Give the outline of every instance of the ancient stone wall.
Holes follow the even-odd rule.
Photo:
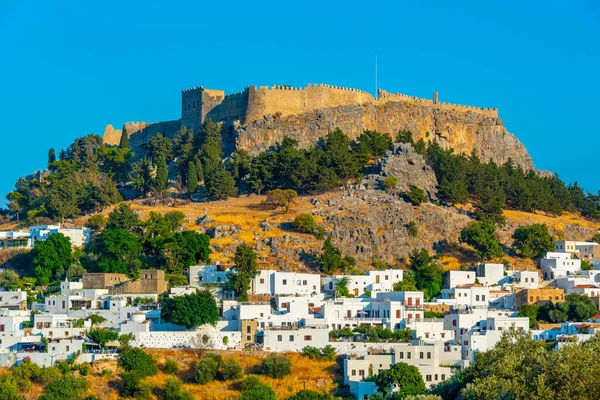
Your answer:
[[[271,86],[248,87],[248,107],[245,116],[245,123],[250,123],[259,119],[266,115],[275,115],[288,116],[301,114],[319,109],[334,107],[351,104],[363,104],[375,100],[370,93],[361,90],[320,84],[321,85],[309,85],[305,88],[298,88],[287,86]]]
[[[222,101],[204,114],[204,119],[209,118],[214,121],[225,121],[227,120],[232,121],[239,120],[244,121],[248,106],[248,89],[243,90],[245,91],[226,95]]]
[[[128,279],[125,274],[111,273],[84,273],[82,277],[83,289],[102,289],[111,288],[122,283],[127,281]]]

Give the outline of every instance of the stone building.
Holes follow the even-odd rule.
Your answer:
[[[533,304],[542,305],[550,301],[555,303],[560,302],[564,302],[565,298],[565,294],[564,290],[553,287],[546,287],[539,289],[523,289],[515,294],[515,309],[518,310],[522,306],[528,304]]]
[[[109,289],[109,294],[114,295],[137,294],[160,294],[168,291],[168,284],[166,280],[164,271],[158,270],[141,270],[139,278],[131,281],[125,274],[103,273],[85,273],[82,278],[84,289]]]

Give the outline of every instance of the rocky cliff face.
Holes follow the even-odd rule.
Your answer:
[[[395,177],[398,181],[394,191],[404,192],[408,191],[411,186],[415,186],[423,190],[430,199],[436,199],[436,187],[438,183],[434,172],[431,166],[427,165],[424,158],[414,150],[412,145],[404,143],[396,143],[391,150],[387,151],[385,155],[378,164],[374,168],[374,173],[366,176],[366,183],[368,188],[373,189],[382,188],[385,178],[389,176]]]
[[[375,130],[395,135],[399,130],[406,129],[412,131],[414,139],[437,140],[445,148],[453,148],[458,152],[469,154],[475,149],[480,158],[485,161],[492,160],[501,164],[509,159],[526,169],[533,169],[534,165],[530,156],[522,143],[506,130],[501,119],[472,111],[454,111],[404,102],[390,102],[383,104],[355,104],[331,108],[321,109],[305,114],[283,117],[268,115],[252,123],[243,125],[234,125],[228,130],[233,137],[225,138],[235,141],[237,147],[254,153],[265,150],[280,142],[287,135],[296,138],[302,147],[313,146],[330,131],[339,128],[354,139],[365,130]]]

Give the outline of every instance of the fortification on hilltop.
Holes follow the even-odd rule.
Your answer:
[[[182,91],[182,103],[181,118],[183,123],[189,126],[197,126],[201,124],[208,118],[219,122],[236,120],[243,124],[251,123],[260,119],[267,115],[276,115],[284,117],[303,114],[321,109],[351,105],[363,105],[367,103],[381,105],[390,102],[406,102],[417,105],[455,111],[469,111],[483,114],[494,117],[498,117],[498,110],[494,108],[485,108],[447,103],[438,101],[438,93],[434,93],[433,100],[400,94],[392,94],[380,89],[378,93],[378,98],[374,98],[370,93],[361,90],[323,84],[310,84],[303,88],[287,86],[253,86],[247,87],[241,92],[227,95],[221,90],[206,89],[201,86],[188,89]]]
[[[129,123],[125,125],[136,158],[144,156],[149,141],[157,132],[173,138],[182,125],[199,132],[203,122],[208,119],[221,123],[224,153],[229,154],[238,148],[253,153],[266,150],[280,143],[286,135],[298,140],[300,148],[317,145],[331,130],[339,128],[353,140],[365,130],[373,130],[394,135],[400,130],[411,130],[414,140],[437,141],[441,146],[469,154],[474,150],[483,161],[493,160],[501,164],[510,159],[525,169],[533,169],[533,163],[527,151],[520,141],[506,130],[496,108],[487,108],[440,102],[437,91],[430,99],[379,90],[376,97],[362,90],[322,84],[310,84],[305,87],[277,86],[250,86],[237,93],[227,94],[222,90],[207,89],[201,86],[182,90],[181,116],[179,120],[151,123]],[[118,145],[121,132],[108,125],[104,137],[106,143]]]

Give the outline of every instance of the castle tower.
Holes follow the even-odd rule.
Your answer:
[[[434,92],[433,97],[433,104],[438,104],[438,92],[436,92],[438,91]]]
[[[182,91],[181,116],[182,122],[186,125],[195,128],[199,127],[204,121],[206,119],[206,115],[223,101],[225,96],[224,91],[220,90],[216,90],[206,89],[201,86],[188,89]]]

